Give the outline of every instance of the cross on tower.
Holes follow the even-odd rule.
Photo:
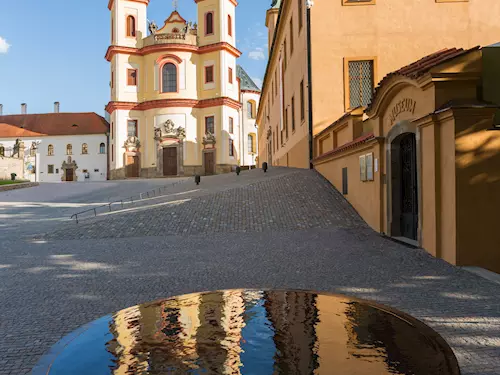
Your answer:
[[[178,0],[173,0],[172,2],[174,10],[177,11],[178,7]]]

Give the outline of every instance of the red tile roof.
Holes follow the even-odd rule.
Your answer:
[[[328,157],[339,153],[346,150],[354,148],[373,139],[375,139],[375,137],[373,133],[369,133],[355,139],[352,141],[342,145],[330,151],[318,156],[314,159],[313,158],[313,163],[319,161]]]
[[[95,134],[106,134],[109,130],[109,124],[104,118],[94,113],[50,113],[44,114],[10,115],[0,116],[0,138],[48,135],[72,135]]]
[[[433,68],[443,63],[458,57],[480,49],[480,45],[467,50],[454,48],[444,49],[441,50],[424,57],[412,63],[386,75],[379,83],[375,89],[372,101],[367,108],[368,111],[374,102],[377,93],[382,85],[390,78],[397,75],[415,79],[429,72]]]

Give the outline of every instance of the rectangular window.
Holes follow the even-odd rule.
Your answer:
[[[229,117],[229,133],[233,134],[234,132],[234,121],[232,117]]]
[[[283,45],[283,71],[285,71],[287,67],[287,45],[286,38]]]
[[[278,78],[277,77],[277,68],[275,71],[275,79],[274,77],[275,85],[275,96],[276,96],[278,92],[277,87]]]
[[[228,72],[229,82],[231,85],[233,82],[233,70],[232,68],[228,68]]]
[[[252,119],[253,117],[253,107],[252,102],[247,102],[247,117],[248,119]]]
[[[342,169],[342,194],[347,195],[348,193],[348,176],[347,171],[348,173],[347,167],[346,167]]]
[[[53,174],[54,172],[54,165],[48,165],[48,174]]]
[[[292,97],[291,102],[291,119],[292,125],[291,123],[292,128],[292,132],[296,131],[295,130],[295,104],[294,97]]]
[[[114,124],[112,121],[110,129],[111,135],[111,139],[113,139]]]
[[[228,35],[231,36],[232,36],[232,19],[231,15],[228,15]]]
[[[304,84],[304,80],[302,80],[300,86],[300,115],[301,121],[304,121],[305,117],[305,107]]]
[[[130,86],[137,86],[137,69],[127,69],[127,85]]]
[[[127,135],[128,137],[133,136],[138,137],[137,120],[128,120],[127,125]]]
[[[112,148],[111,159],[112,163],[114,160],[114,144],[112,144]]]
[[[111,87],[113,90],[114,86],[114,73],[112,70],[111,75]]]
[[[94,169],[94,172],[99,172],[99,169]]]
[[[211,66],[206,66],[205,69],[205,83],[210,83],[214,82],[214,67],[213,65]]]
[[[303,2],[299,0],[298,3],[298,8],[299,30],[299,34],[303,26]]]
[[[356,108],[362,106],[367,106],[371,101],[373,95],[374,83],[374,60],[362,60],[356,61],[352,60],[347,62],[347,73],[348,75],[346,85],[346,90],[348,95],[346,95],[347,102],[346,104],[347,108]]]
[[[293,15],[292,18],[291,17],[289,26],[290,30],[290,56],[292,55],[294,48],[294,41],[293,24]],[[300,0],[299,1],[300,3]]]
[[[205,134],[209,134],[207,133],[213,134],[215,133],[214,116],[209,116],[211,117],[205,117]]]
[[[233,139],[230,138],[229,141],[229,156],[234,156],[234,144]]]
[[[285,111],[285,117],[284,115],[285,128],[286,140],[288,140],[288,134],[289,136],[288,129],[288,108],[286,108]]]

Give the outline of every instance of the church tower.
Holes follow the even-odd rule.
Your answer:
[[[111,45],[130,47],[136,48],[141,47],[140,43],[147,35],[147,7],[150,0],[109,0],[108,8],[111,12]]]

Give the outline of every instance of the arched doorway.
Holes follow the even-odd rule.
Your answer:
[[[391,186],[392,216],[391,235],[394,237],[404,237],[413,240],[418,241],[418,192],[416,139],[415,133],[403,133],[394,139],[391,144]]]

